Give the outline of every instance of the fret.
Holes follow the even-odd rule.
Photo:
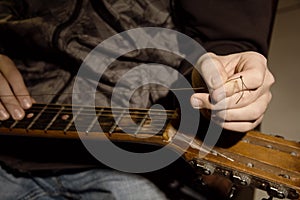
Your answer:
[[[108,132],[110,135],[114,132],[118,125],[124,115],[126,111],[125,109],[124,109],[117,119]]]
[[[150,109],[147,113],[148,114],[145,114],[143,118],[139,124],[139,125],[134,133],[134,135],[137,135],[140,131],[143,126],[147,120],[149,115],[149,113]]]
[[[64,106],[61,106],[59,110],[48,124],[44,130],[46,133],[48,129],[50,129],[53,124],[61,113],[65,108]]]
[[[115,108],[113,113],[110,108],[99,107],[98,110],[93,108],[88,107],[80,108],[81,112],[77,112],[76,116],[72,118],[72,106],[50,105],[45,106],[44,104],[35,104],[32,108],[26,112],[27,114],[25,119],[20,121],[10,120],[5,121],[2,125],[8,128],[22,128],[28,130],[42,130],[46,132],[49,130],[60,130],[65,132],[70,131],[78,131],[87,133],[92,132],[105,132],[111,134],[114,132],[123,133],[126,131],[126,133],[135,135],[139,133],[153,135],[161,134],[163,130],[161,129],[166,125],[164,121],[165,115],[169,118],[173,118],[174,111],[169,111],[151,110],[151,114],[154,117],[149,118],[149,109],[129,109],[129,114],[127,109],[119,108]],[[116,120],[114,119],[113,114],[116,114]],[[96,116],[91,112],[96,112]],[[76,128],[74,122],[76,118],[76,124]],[[101,129],[98,128],[100,124]],[[132,124],[133,120],[135,124]]]
[[[76,112],[75,116],[73,116],[71,120],[69,122],[64,130],[65,134],[67,132],[74,123],[74,122],[82,110],[83,108],[82,107]]]
[[[13,125],[11,124],[16,123],[14,122],[16,121],[11,118],[8,119],[4,121],[0,121],[1,126],[0,127],[3,128],[8,128],[8,129]]]
[[[21,120],[17,120],[10,126],[10,130],[15,129],[22,129],[27,130],[28,126],[31,124],[35,117],[32,116],[36,116],[41,110],[39,106],[34,106],[28,110],[26,110],[26,112],[25,117]]]
[[[90,124],[95,120],[95,112],[97,115],[97,111],[93,108],[89,107],[85,107],[81,110],[80,114],[77,114],[76,119],[75,117],[73,123],[69,124],[71,125],[68,130],[69,131],[85,132],[86,134],[87,128],[88,130]],[[98,129],[95,131],[99,131],[99,127]],[[90,131],[92,131],[91,129]],[[97,119],[96,120],[97,122]]]
[[[30,130],[30,129],[35,123],[39,118],[43,112],[44,112],[47,107],[47,105],[46,105],[42,108],[44,109],[40,109],[42,110],[36,115],[32,121],[26,128],[26,130]],[[31,114],[33,113],[28,113]]]
[[[104,108],[102,108],[96,115],[88,127],[85,132],[88,133],[92,130],[96,123],[97,121],[98,123],[98,115],[101,115],[104,110]]]
[[[11,125],[9,129],[11,130],[15,128],[14,127],[18,124],[19,121],[15,120],[17,121],[13,121],[15,122]]]
[[[172,118],[174,118],[173,112],[164,111],[156,110],[149,110],[148,116],[148,120],[143,121],[143,125],[139,127],[138,133],[142,134],[146,134],[154,136],[162,136],[167,126]]]
[[[101,113],[98,118],[98,123],[96,122],[93,127],[92,127],[90,131],[93,132],[97,132],[101,131],[105,133],[108,133],[111,128],[112,127],[114,123],[114,119],[112,113],[111,114],[111,109],[105,108],[104,109]],[[101,128],[100,130],[99,128],[99,124]]]
[[[72,111],[72,107],[70,106],[64,106],[64,108],[59,114],[53,122],[51,126],[47,129],[50,130],[56,130],[61,131],[63,132],[68,125],[69,123],[73,118]]]

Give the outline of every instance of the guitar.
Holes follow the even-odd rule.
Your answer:
[[[267,191],[270,197],[296,199],[300,199],[300,143],[292,141],[288,141],[283,138],[252,131],[246,133],[236,142],[232,145],[225,147],[216,146],[207,153],[206,157],[199,157],[201,149],[199,148],[202,144],[200,140],[191,138],[189,135],[180,135],[183,137],[174,137],[176,132],[171,123],[178,118],[177,112],[172,110],[152,110],[150,119],[148,109],[132,109],[118,108],[113,114],[110,108],[106,107],[97,107],[96,109],[88,107],[80,107],[74,116],[72,113],[72,106],[68,105],[64,105],[34,104],[32,108],[26,111],[26,116],[23,120],[17,121],[11,119],[0,122],[0,133],[7,135],[58,138],[67,138],[78,139],[79,137],[85,137],[89,139],[105,137],[113,141],[124,142],[142,143],[161,146],[169,145],[174,150],[182,155],[183,159],[187,162],[199,173],[206,175],[210,175],[215,174],[229,178],[235,184],[242,187],[253,187]],[[126,128],[127,132],[123,132],[119,125],[126,125],[128,120],[132,120],[138,125],[133,128],[129,127]],[[190,139],[189,147],[184,150],[181,145],[184,140],[179,138],[185,138]],[[89,121],[79,127],[74,124],[75,119],[80,120]],[[166,115],[166,120],[162,120],[162,114]],[[99,132],[99,124],[103,130]],[[116,121],[113,115],[117,114]],[[91,116],[91,112],[97,113]]]

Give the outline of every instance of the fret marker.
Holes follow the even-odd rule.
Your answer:
[[[94,126],[97,121],[98,123],[98,118],[102,113],[104,109],[103,107],[96,115],[90,124],[85,132],[87,134],[91,131]]]
[[[27,118],[29,119],[33,117],[34,115],[34,113],[28,113],[26,117]]]
[[[62,115],[61,119],[65,121],[69,119],[70,115],[65,114],[67,115]]]
[[[47,107],[47,105],[45,105],[42,110],[39,111],[39,112],[28,126],[27,126],[26,130],[27,132],[30,128],[31,130],[31,128],[39,118],[43,112],[44,112]],[[28,115],[32,114],[33,117],[33,113],[28,113],[30,114]]]

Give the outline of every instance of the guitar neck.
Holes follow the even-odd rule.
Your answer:
[[[57,138],[69,138],[76,139],[80,138],[93,139],[102,139],[105,137],[111,140],[121,142],[132,142],[158,145],[163,146],[168,144],[174,150],[182,154],[184,159],[192,165],[196,171],[206,174],[216,174],[227,177],[233,181],[236,185],[245,186],[249,186],[265,190],[272,196],[279,198],[283,198],[298,199],[300,191],[300,144],[295,142],[253,131],[245,134],[245,136],[236,143],[226,148],[215,147],[207,152],[202,148],[202,142],[185,134],[179,133],[174,129],[171,123],[178,118],[177,112],[170,110],[114,108],[102,107],[96,108],[65,105],[57,105],[35,104],[32,108],[26,111],[26,115],[23,120],[17,121],[11,119],[1,122],[0,127],[0,133],[10,135]],[[188,149],[182,148],[188,144]],[[204,152],[206,155],[202,156]]]
[[[171,110],[167,111],[152,109],[134,109],[116,108],[112,111],[110,107],[99,107],[95,108],[78,106],[79,107],[69,105],[43,104],[34,104],[31,109],[27,110],[25,118],[23,120],[17,121],[11,119],[1,122],[1,129],[2,133],[10,132],[8,134],[22,134],[32,136],[34,136],[68,138],[78,138],[80,133],[82,136],[87,135],[91,137],[95,136],[99,137],[108,135],[112,136],[117,134],[120,135],[126,135],[130,134],[135,136],[152,135],[162,139],[169,123],[172,120],[177,116],[176,112]]]

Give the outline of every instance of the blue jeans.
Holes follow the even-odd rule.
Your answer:
[[[44,177],[36,176],[15,176],[0,167],[0,200],[64,200],[68,199],[77,200],[110,200],[114,199],[119,200],[162,200],[166,199],[165,195],[152,183],[143,177],[137,175],[124,173],[106,169],[96,169],[75,173]]]

